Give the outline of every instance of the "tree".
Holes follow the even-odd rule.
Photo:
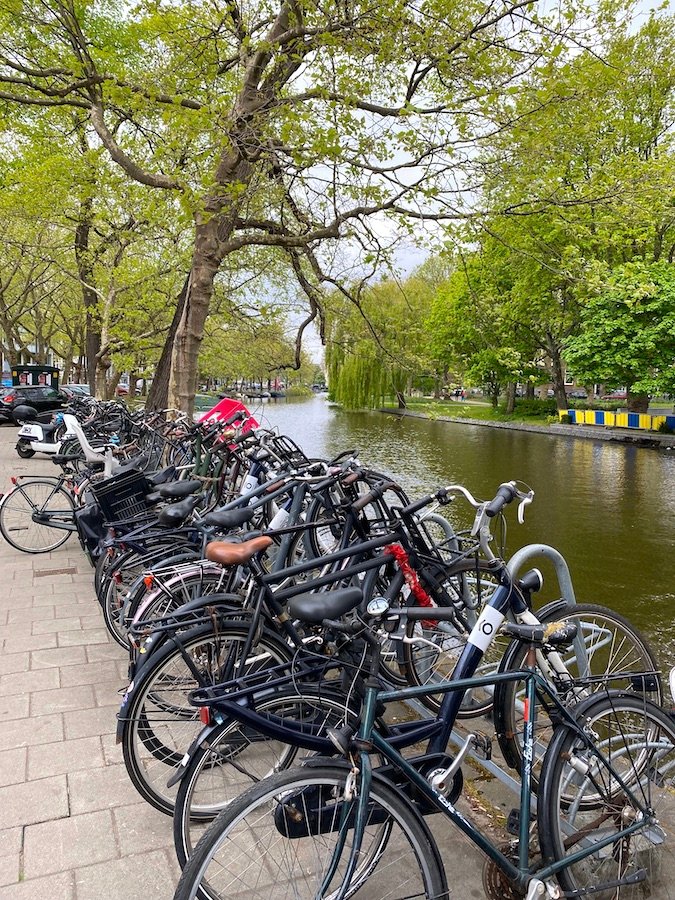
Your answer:
[[[198,355],[218,273],[227,258],[254,244],[281,248],[307,300],[309,318],[321,317],[321,285],[334,283],[339,274],[321,245],[345,238],[377,262],[385,248],[380,220],[384,214],[402,222],[449,221],[468,214],[463,191],[472,199],[476,181],[466,183],[462,171],[472,169],[475,156],[466,150],[492,132],[508,130],[510,123],[492,118],[496,96],[519,81],[538,57],[559,46],[573,32],[571,3],[564,23],[539,13],[531,0],[500,0],[487,6],[480,0],[427,2],[391,0],[378,4],[314,0],[256,0],[246,5],[230,0],[220,8],[200,0],[176,5],[144,0],[132,7],[119,1],[75,4],[73,0],[28,0],[2,8],[3,49],[0,53],[0,99],[11,116],[60,115],[65,109],[128,178],[152,190],[166,191],[193,218],[194,242],[184,305],[173,343],[171,384],[172,402],[188,410],[193,399]]]
[[[494,407],[498,404],[500,394],[507,383],[521,380],[531,358],[531,347],[524,346],[518,338],[517,330],[505,312],[512,285],[509,271],[504,265],[502,246],[485,241],[479,251],[457,257],[455,270],[445,285],[439,289],[433,304],[428,324],[431,335],[431,348],[437,360],[461,372],[468,383],[482,386],[490,396]]]
[[[504,313],[528,333],[548,362],[559,408],[567,408],[564,382],[563,347],[578,332],[582,318],[585,280],[599,262],[607,270],[633,260],[673,259],[675,252],[675,218],[671,199],[675,165],[672,153],[672,117],[675,83],[675,37],[672,17],[653,15],[637,32],[627,24],[614,24],[602,32],[592,54],[552,56],[535,67],[529,86],[515,95],[503,95],[501,116],[518,119],[508,133],[498,134],[481,156],[489,174],[484,202],[488,213],[481,224],[480,244],[501,242],[513,280]]]
[[[363,408],[381,405],[388,396],[395,395],[400,409],[405,407],[405,398],[414,376],[430,371],[431,365],[427,350],[426,320],[433,295],[429,280],[415,274],[402,282],[390,279],[360,290],[357,307],[350,299],[333,295],[329,307],[326,358],[330,391],[334,399],[348,408]]]
[[[564,357],[582,381],[603,383],[611,387],[625,385],[628,390],[628,410],[647,412],[650,393],[675,393],[675,265],[662,262],[648,264],[637,260],[620,267],[590,285],[590,295],[583,309],[581,332],[568,340]]]

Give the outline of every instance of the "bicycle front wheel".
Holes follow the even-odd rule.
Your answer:
[[[280,900],[287,897],[332,900],[342,889],[353,836],[353,813],[347,813],[345,846],[339,854],[340,825],[348,767],[336,766],[294,768],[270,777],[244,793],[221,813],[201,839],[181,876],[174,900],[245,900]],[[423,820],[403,798],[381,781],[373,780],[370,791],[367,819],[356,867],[344,896],[368,900],[419,897],[446,897],[447,888],[438,849]]]
[[[300,762],[309,752],[294,745],[268,737],[234,720],[227,720],[196,750],[181,782],[175,802],[174,819],[174,841],[179,864],[183,867],[205,829],[222,810],[249,788],[263,779]],[[302,685],[296,690],[277,690],[272,696],[256,703],[256,711],[263,716],[273,716],[286,719],[300,739],[304,731],[314,734],[324,732],[329,727],[340,727],[346,724],[355,725],[359,712],[351,708],[345,697],[329,693],[325,688]]]
[[[538,801],[538,826],[541,849],[546,862],[561,860],[580,851],[588,851],[587,857],[558,872],[558,881],[566,896],[585,896],[588,892],[596,900],[672,900],[675,896],[675,729],[672,721],[662,710],[645,699],[625,693],[612,692],[584,706],[581,718],[585,734],[592,738],[591,745],[571,727],[558,729],[545,758]],[[641,826],[626,836],[619,833],[633,825]],[[612,766],[608,768],[599,754]]]
[[[56,528],[51,523],[74,525],[74,502],[70,494],[54,479],[37,479],[19,482],[13,490],[4,498],[0,507],[0,532],[5,540],[16,549],[32,554],[45,553],[56,549],[65,543],[73,532],[68,530]]]

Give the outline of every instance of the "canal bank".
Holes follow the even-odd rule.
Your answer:
[[[666,451],[675,450],[675,435],[602,426],[553,424],[546,426],[515,422],[500,422],[477,419],[466,416],[459,417],[445,416],[430,416],[424,413],[407,410],[381,408],[379,412],[389,415],[416,418],[454,424],[470,425],[498,429],[547,434],[555,434],[567,437],[624,443]]]

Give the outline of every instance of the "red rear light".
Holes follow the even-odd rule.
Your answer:
[[[204,725],[208,726],[211,724],[211,720],[210,711],[209,707],[205,706],[200,708],[199,712],[199,716],[200,720]]]

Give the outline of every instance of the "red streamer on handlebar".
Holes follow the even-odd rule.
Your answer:
[[[411,591],[420,606],[425,607],[432,607],[436,606],[435,602],[422,586],[416,572],[412,567],[409,560],[409,556],[405,549],[399,544],[391,544],[384,547],[385,553],[394,557]],[[423,627],[435,627],[438,621],[429,619],[422,620]]]

